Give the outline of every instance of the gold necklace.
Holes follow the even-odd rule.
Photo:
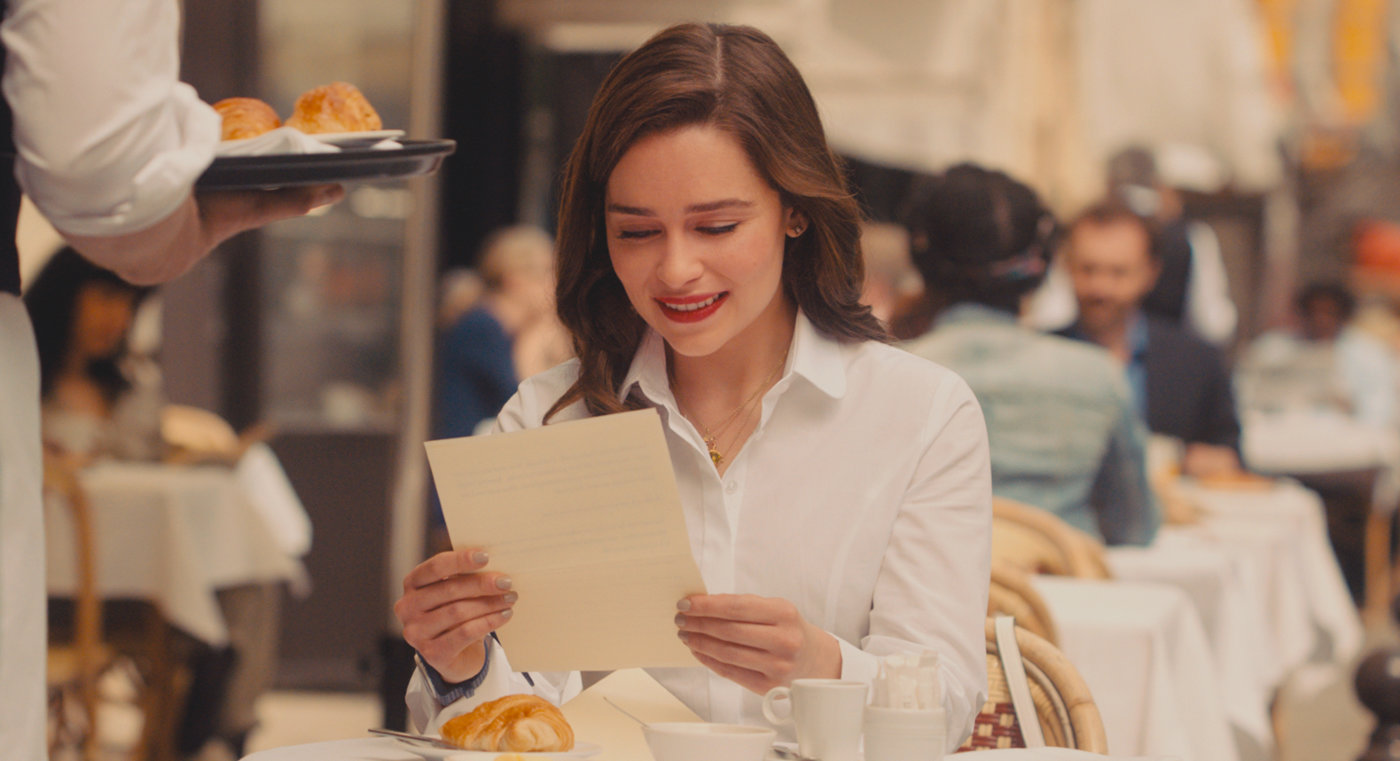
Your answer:
[[[778,379],[787,360],[786,353],[783,360],[775,369],[744,402],[727,415],[722,421],[713,428],[701,425],[702,439],[705,443],[710,457],[714,465],[719,466],[724,460],[724,456],[718,449],[717,440],[739,416],[744,411],[750,407],[756,399]]]

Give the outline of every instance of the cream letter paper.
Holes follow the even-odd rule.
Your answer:
[[[490,553],[489,569],[509,574],[519,595],[512,619],[497,632],[516,671],[603,670],[637,667],[696,666],[697,662],[678,638],[674,621],[677,600],[706,590],[690,550],[677,487],[658,413],[651,409],[556,424],[512,433],[426,442],[427,453],[450,535],[456,547],[481,546]]]

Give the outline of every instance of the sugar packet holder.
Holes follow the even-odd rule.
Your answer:
[[[930,650],[920,654],[893,654],[882,659],[878,673],[872,683],[872,696],[870,704],[879,707],[909,710],[929,710],[942,708],[943,694],[938,654]]]
[[[937,653],[927,652],[921,655],[901,654],[889,656],[882,660],[878,674],[872,682],[872,702],[863,711],[864,761],[935,761],[944,757],[946,750],[946,715],[942,703],[943,693]]]

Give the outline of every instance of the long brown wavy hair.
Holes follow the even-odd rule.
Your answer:
[[[860,208],[847,186],[839,159],[829,149],[813,98],[797,70],[771,37],[751,27],[710,24],[682,24],[663,30],[622,60],[609,73],[592,103],[586,125],[568,160],[562,187],[559,221],[557,307],[560,320],[569,331],[581,365],[578,380],[552,407],[545,419],[580,399],[594,416],[638,408],[640,402],[618,399],[618,390],[647,326],[631,305],[610,263],[604,220],[605,191],[611,172],[624,154],[639,138],[692,125],[711,125],[736,137],[759,173],[778,192],[784,206],[796,209],[809,223],[803,235],[787,239],[782,277],[785,293],[821,332],[840,341],[887,340],[885,331],[867,307],[859,303],[864,273],[859,237]]]

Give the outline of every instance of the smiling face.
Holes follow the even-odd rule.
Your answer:
[[[782,282],[785,237],[798,223],[798,214],[784,207],[777,191],[762,178],[735,137],[713,126],[690,126],[641,138],[628,149],[611,173],[606,189],[606,228],[610,261],[634,308],[677,354],[687,357],[709,356],[721,351],[767,350],[776,338],[790,333],[795,309],[783,293]]]

